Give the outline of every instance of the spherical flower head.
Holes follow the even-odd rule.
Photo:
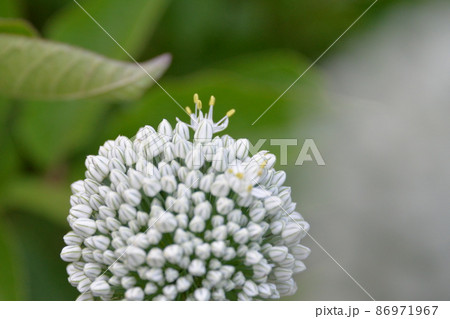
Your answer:
[[[133,140],[121,136],[100,146],[98,155],[87,157],[85,179],[72,184],[71,208],[67,219],[72,230],[63,237],[66,244],[61,253],[61,258],[67,262],[68,281],[81,293],[77,300],[266,300],[294,294],[297,288],[292,275],[305,270],[304,260],[311,250],[299,243],[309,229],[309,225],[295,209],[297,205],[292,201],[289,187],[283,186],[287,174],[274,170],[275,156],[265,151],[249,154],[249,141],[245,139],[235,140],[227,135],[213,136],[226,128],[234,110],[229,111],[219,122],[213,122],[214,98],[211,96],[209,113],[203,113],[201,100],[194,95],[195,111],[187,110],[191,121],[188,125],[178,119],[174,128],[164,119],[156,130],[150,126],[141,127]]]

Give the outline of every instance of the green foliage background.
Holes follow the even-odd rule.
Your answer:
[[[63,245],[62,236],[69,230],[65,219],[68,213],[71,182],[84,177],[83,163],[86,156],[96,152],[102,143],[119,135],[132,136],[144,124],[157,125],[164,117],[174,124],[176,116],[183,118],[185,113],[157,86],[147,90],[152,83],[143,71],[71,0],[1,0],[0,17],[24,19],[30,26],[19,20],[0,29],[0,299],[5,300],[73,300],[78,292],[67,283],[64,264],[58,256]],[[232,107],[238,110],[230,125],[228,134],[251,139],[289,137],[291,127],[306,124],[309,118],[319,112],[322,99],[320,66],[311,70],[263,117],[252,127],[252,123],[373,1],[291,0],[251,0],[247,1],[227,0],[204,1],[194,0],[130,0],[125,3],[121,0],[78,0],[137,61],[145,61],[166,52],[172,53],[173,63],[159,82],[182,105],[192,105],[192,95],[197,92],[204,100],[213,94],[217,100],[217,117]],[[58,42],[86,49],[83,54],[100,54],[101,63],[114,64],[119,70],[116,77],[137,76],[125,87],[94,98],[81,94],[68,99],[52,93],[71,91],[77,82],[72,80],[73,70],[60,79],[54,80],[53,68],[62,68],[65,62],[79,66],[70,55],[80,49],[69,48],[68,53],[49,57],[42,52],[55,50]],[[381,11],[388,10],[394,1],[380,1],[370,13],[345,36],[350,37],[364,28],[368,28]],[[45,43],[38,49],[32,44],[24,57],[1,52],[14,41]],[[17,70],[27,71],[29,76],[17,85]],[[149,73],[160,74],[167,65],[158,64],[159,71],[150,68]],[[112,80],[104,77],[91,82],[104,84]],[[35,60],[40,53],[44,55],[40,63]],[[46,85],[52,81],[57,81],[47,90]],[[340,43],[328,54],[339,49]],[[46,42],[43,38],[57,42]]]

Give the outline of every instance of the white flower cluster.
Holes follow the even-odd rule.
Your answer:
[[[61,259],[70,263],[67,267],[70,282],[81,294],[77,300],[252,300],[271,299],[293,294],[297,289],[292,275],[306,268],[302,260],[309,255],[310,250],[299,242],[310,228],[292,203],[290,187],[283,186],[286,177],[285,172],[274,170],[275,156],[265,151],[249,156],[249,141],[245,139],[235,140],[228,135],[212,137],[214,133],[225,129],[234,110],[229,111],[221,121],[214,123],[212,117],[214,98],[210,100],[209,114],[202,114],[200,101],[195,94],[195,113],[186,108],[191,117],[190,125],[178,120],[174,130],[166,119],[162,121],[156,130],[149,126],[141,128],[133,141],[120,135],[116,140],[107,141],[99,150],[99,155],[86,157],[86,179],[72,183],[71,210],[67,218],[72,230],[63,237],[66,244],[61,253]],[[191,142],[189,127],[195,132]]]

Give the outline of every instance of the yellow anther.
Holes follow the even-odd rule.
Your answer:
[[[259,170],[257,174],[259,176],[261,176],[263,172],[263,170]]]
[[[197,107],[200,111],[202,108],[202,101],[201,100],[197,100],[196,104],[197,102]]]
[[[235,112],[235,109],[230,109],[232,110],[229,110],[226,114],[227,117],[231,117]]]
[[[215,102],[215,97],[213,96],[211,96],[209,101],[209,105],[212,106],[214,106]]]
[[[264,161],[260,166],[260,168],[264,168],[267,164],[267,161]]]
[[[247,190],[249,192],[253,189],[253,185],[248,185]]]
[[[197,102],[199,99],[199,97],[197,93],[195,93],[193,99],[194,103],[198,103]]]
[[[188,114],[191,115],[192,113],[192,112],[190,108],[190,107],[187,106],[185,109]]]
[[[229,168],[228,170],[229,171],[227,172],[232,174],[233,173],[233,169]]]
[[[238,173],[236,173],[235,176],[240,179],[242,179],[244,176],[244,174],[240,172]]]

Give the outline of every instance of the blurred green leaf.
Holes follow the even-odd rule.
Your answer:
[[[24,289],[23,284],[25,280],[18,254],[18,250],[16,246],[17,241],[11,229],[7,224],[3,217],[0,220],[0,268],[0,300],[21,300],[24,295]]]
[[[108,59],[93,53],[73,47],[40,39],[2,34],[0,38],[0,84],[0,93],[6,96],[25,99],[44,99],[48,100],[65,99],[81,99],[91,97],[96,97],[100,99],[114,99],[125,100],[139,97],[145,89],[155,83],[148,75],[146,71],[156,79],[163,73],[170,63],[170,55],[162,55],[141,65],[146,72],[134,63],[126,63]]]
[[[65,270],[67,264],[60,259],[60,252],[64,245],[62,238],[65,233],[69,230],[68,226],[61,227],[45,219],[35,215],[28,214],[22,211],[16,211],[8,216],[11,221],[11,225],[17,235],[17,244],[23,258],[23,265],[25,266],[27,295],[24,299],[31,300],[74,300],[78,294],[76,289],[67,282],[67,274]]]
[[[24,156],[31,160],[35,168],[49,170],[53,166],[57,165],[69,156],[82,149],[88,142],[99,126],[101,127],[102,119],[106,115],[109,105],[97,101],[87,100],[85,101],[74,101],[52,102],[31,101],[24,104],[20,110],[20,115],[16,121],[13,133],[16,140],[22,151]],[[60,167],[59,170],[64,170],[64,167]],[[53,170],[58,169],[58,167],[53,167]],[[66,173],[60,172],[59,175]]]
[[[43,180],[36,177],[23,177],[17,176],[15,180],[11,181],[7,189],[4,190],[0,201],[0,205],[10,210],[17,210],[29,212],[35,214],[55,223],[62,225],[66,225],[66,219],[70,206],[69,202],[70,194],[70,189],[68,185]]]
[[[63,10],[50,20],[45,29],[45,34],[51,39],[82,47],[105,55],[112,58],[128,58],[125,52],[112,40],[105,33],[86,13],[87,11],[109,33],[126,50],[133,56],[139,55],[149,39],[166,8],[169,0],[130,0],[125,2],[122,0],[79,0],[79,3],[86,11],[85,13],[76,3],[71,3]]]
[[[5,18],[0,18],[0,34],[12,34],[26,36],[30,37],[34,37],[38,36],[38,32],[37,31],[31,24],[26,21],[21,19]]]
[[[18,170],[20,165],[20,160],[15,148],[10,132],[11,126],[11,115],[14,109],[13,108],[12,102],[0,97],[0,149],[2,150],[2,154],[0,157],[0,164],[2,177],[0,180],[0,193],[3,187],[7,186],[9,179],[14,177]]]
[[[21,8],[21,1],[17,0],[4,0],[0,1],[0,17],[18,17],[20,16]]]

